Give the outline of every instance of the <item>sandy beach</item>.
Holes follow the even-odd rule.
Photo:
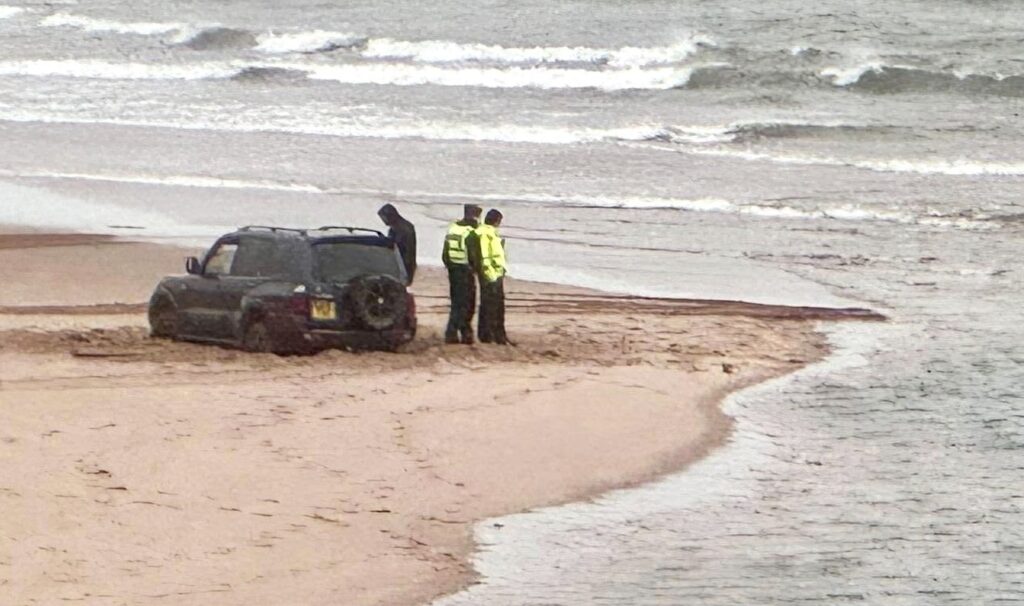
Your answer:
[[[184,249],[86,235],[10,233],[0,236],[0,521],[0,603],[185,604],[423,604],[472,582],[473,524],[495,516],[582,499],[681,470],[728,438],[731,423],[718,406],[727,393],[820,360],[828,348],[814,328],[818,320],[850,316],[840,312],[731,303],[630,298],[553,285],[513,282],[509,286],[509,330],[518,348],[443,346],[440,334],[448,310],[443,274],[428,268],[416,282],[422,333],[401,354],[328,352],[308,357],[284,358],[148,338],[144,310],[151,288],[162,275],[181,272]]]
[[[0,606],[83,604],[90,606],[642,606],[1024,604],[1024,265],[1024,64],[1021,57],[1024,10],[1009,2],[770,1],[520,0],[516,2],[432,2],[0,0]],[[160,277],[184,273],[184,257],[240,226],[383,226],[378,211],[388,203],[416,227],[421,271],[414,286],[420,327],[414,342],[395,353],[331,351],[304,357],[278,357],[148,337],[147,302]],[[517,348],[445,346],[440,334],[448,312],[447,279],[438,266],[446,235],[467,204],[500,211],[510,270],[508,330]],[[235,299],[206,281],[211,296]]]

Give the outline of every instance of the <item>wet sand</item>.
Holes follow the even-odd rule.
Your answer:
[[[509,282],[509,331],[518,348],[445,346],[440,337],[447,310],[443,274],[427,268],[415,284],[422,334],[402,354],[329,352],[309,357],[284,358],[147,338],[143,304],[160,276],[181,271],[183,249],[72,234],[0,234],[0,508],[0,591],[11,603],[250,604],[421,604],[472,582],[473,524],[483,519],[592,496],[678,471],[728,438],[731,421],[717,407],[724,394],[820,360],[827,349],[814,327],[817,319],[860,317],[864,314],[704,301],[677,301],[623,297],[554,285]]]

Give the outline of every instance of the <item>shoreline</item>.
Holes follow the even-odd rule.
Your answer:
[[[142,276],[177,272],[182,249],[78,235],[59,244],[40,233],[16,239],[36,246],[16,246],[0,233],[0,257],[9,287],[0,299],[1,416],[10,416],[0,449],[30,469],[40,466],[57,474],[32,484],[32,474],[0,482],[0,495],[13,515],[0,525],[0,546],[17,550],[27,542],[60,542],[63,550],[88,552],[99,542],[116,548],[85,575],[24,550],[11,588],[25,599],[107,594],[157,601],[151,586],[187,576],[224,603],[249,603],[257,596],[313,603],[423,604],[467,586],[473,581],[474,526],[479,521],[522,511],[583,500],[679,472],[726,441],[733,425],[719,406],[728,393],[795,371],[828,355],[814,321],[879,318],[861,312],[622,296],[550,284],[511,282],[509,331],[520,338],[520,348],[442,346],[439,335],[446,308],[442,272],[426,267],[416,286],[423,331],[406,355],[330,353],[296,359],[254,356],[215,347],[147,340],[138,295],[154,285]],[[136,570],[147,583],[102,575],[103,564],[122,564],[136,556],[127,537],[141,534],[154,542],[147,554],[160,574]],[[52,289],[67,277],[59,262],[71,250],[81,262],[129,269],[123,273],[95,272],[71,298]],[[183,482],[175,456],[214,470],[212,479]],[[177,525],[203,526],[210,532],[182,545],[162,535]],[[133,534],[99,538],[99,526],[112,515]],[[183,428],[171,434],[149,425],[170,413]],[[245,460],[214,453],[239,439]],[[40,517],[33,536],[18,535],[33,511]],[[95,428],[111,424],[114,442],[99,444]],[[288,486],[287,494],[258,499],[259,488]],[[31,450],[43,441],[68,443],[47,454]],[[70,579],[58,589],[41,581],[56,572]],[[193,565],[159,556],[182,548]],[[48,536],[58,524],[73,527],[65,536]],[[254,569],[266,573],[247,583],[239,576]],[[281,574],[280,561],[296,565],[295,572]],[[124,456],[149,462],[145,473]],[[239,421],[255,415],[267,422],[254,425]],[[201,404],[212,397],[219,403],[213,411]]]

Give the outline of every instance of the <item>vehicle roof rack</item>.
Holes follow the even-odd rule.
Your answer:
[[[281,232],[298,233],[296,234],[306,235],[306,229],[289,228],[272,226],[252,225],[245,226],[238,229],[239,232],[260,231]]]
[[[312,231],[317,232],[340,231],[344,231],[354,235],[358,233],[369,234],[375,235],[382,238],[386,238],[385,234],[378,230],[373,229],[347,226],[322,226]]]

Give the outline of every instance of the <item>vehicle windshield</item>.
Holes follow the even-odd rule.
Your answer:
[[[361,244],[350,242],[329,242],[315,245],[314,250],[320,280],[327,282],[344,283],[356,277],[364,275],[388,275],[404,283],[406,279],[405,272],[394,249],[385,246]]]

